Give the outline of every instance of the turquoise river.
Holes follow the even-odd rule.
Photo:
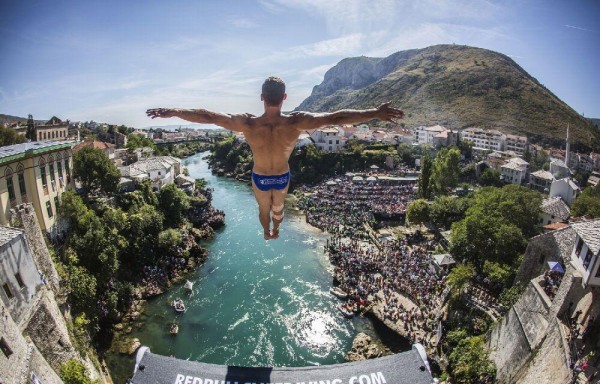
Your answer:
[[[407,348],[401,341],[392,342],[390,335],[366,318],[347,319],[335,308],[339,301],[329,294],[332,281],[332,268],[323,252],[326,235],[304,223],[304,217],[288,207],[279,240],[268,241],[262,240],[262,230],[258,221],[256,204],[249,184],[212,175],[201,153],[182,160],[192,178],[204,178],[213,190],[213,206],[226,212],[225,226],[218,231],[214,240],[205,244],[209,251],[208,260],[189,279],[194,283],[192,294],[185,293],[182,285],[177,286],[166,293],[149,301],[144,310],[144,326],[130,333],[155,353],[186,359],[226,365],[249,366],[290,366],[323,365],[343,362],[345,353],[350,349],[354,336],[362,331],[378,339],[385,339],[392,349]],[[121,383],[133,373],[133,357],[107,355],[107,361],[116,383]],[[168,304],[178,297],[183,299],[187,307],[187,313],[178,316]],[[173,337],[167,332],[172,321],[179,322],[179,334]]]

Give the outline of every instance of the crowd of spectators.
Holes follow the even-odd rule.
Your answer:
[[[342,289],[349,293],[349,308],[353,308],[358,312],[362,311],[374,301],[379,300],[383,302],[383,317],[404,329],[406,335],[414,341],[421,341],[416,330],[432,331],[435,327],[434,309],[440,304],[445,287],[445,273],[439,275],[433,266],[431,253],[434,243],[430,240],[425,240],[419,244],[409,245],[406,239],[391,240],[382,243],[381,249],[357,240],[335,236],[327,243],[327,250],[330,259],[335,268],[335,275]],[[398,294],[410,299],[416,306],[409,308],[403,305]]]

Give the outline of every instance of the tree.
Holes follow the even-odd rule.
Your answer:
[[[475,271],[474,267],[470,264],[456,264],[449,273],[447,282],[451,287],[451,291],[454,296],[458,296],[463,290],[475,275]]]
[[[501,185],[500,177],[500,173],[499,171],[492,168],[486,168],[482,173],[480,177],[480,182],[482,186],[496,186],[496,187]]]
[[[461,198],[446,196],[438,196],[430,206],[430,210],[429,215],[432,223],[441,228],[450,228],[453,223],[463,219],[468,208],[473,204],[474,200],[471,198]]]
[[[70,291],[69,296],[70,300],[69,301],[75,310],[87,313],[89,317],[95,317],[96,313],[96,296],[97,282],[94,276],[92,276],[86,268],[76,265],[72,265],[67,268],[68,276],[68,286]]]
[[[444,148],[438,152],[433,164],[432,178],[436,193],[443,194],[447,194],[449,191],[457,186],[459,174],[460,172],[459,163],[461,156],[460,150],[455,147],[451,148]]]
[[[0,126],[0,147],[23,143],[27,141],[26,137],[19,134],[13,129],[9,127]]]
[[[117,191],[120,176],[120,172],[103,151],[97,148],[86,147],[77,152],[73,157],[73,164],[74,176],[81,184],[87,195],[98,193],[105,194],[111,194]]]
[[[577,198],[574,202],[571,211],[572,216],[588,216],[592,218],[600,217],[600,183],[595,187],[589,187],[584,190]]]
[[[33,118],[31,114],[28,115],[27,124],[27,128],[25,137],[29,140],[31,141],[35,141],[36,140],[36,136],[35,131],[34,122]]]
[[[468,384],[480,382],[487,382],[487,379],[494,379],[496,372],[496,368],[489,358],[489,353],[486,349],[483,335],[461,339],[449,355],[449,362],[451,367],[453,383],[463,384]]]
[[[431,196],[431,183],[432,167],[432,163],[431,159],[428,155],[424,155],[421,160],[421,172],[419,176],[418,183],[418,194],[420,198],[429,199]]]
[[[471,160],[472,158],[473,149],[474,145],[473,141],[467,140],[460,140],[458,144],[458,147],[461,152],[461,153],[467,160]]]
[[[170,183],[163,187],[158,194],[159,207],[165,218],[165,223],[170,227],[176,227],[183,223],[185,217],[184,214],[190,208],[189,197],[173,183]]]
[[[417,199],[410,203],[407,209],[406,214],[407,220],[412,224],[422,224],[429,221],[429,205],[427,201],[423,199]]]

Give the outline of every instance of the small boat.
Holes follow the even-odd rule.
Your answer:
[[[173,335],[177,335],[178,333],[179,327],[177,323],[173,323],[170,328],[170,334]]]
[[[338,287],[332,287],[329,292],[333,295],[340,299],[344,300],[348,298],[348,293]]]
[[[187,280],[186,281],[186,282],[184,286],[184,289],[189,290],[187,291],[192,292],[193,284],[191,281]]]
[[[176,312],[183,313],[186,311],[186,308],[182,300],[178,298],[174,300],[172,304]]]
[[[338,305],[337,307],[338,309],[345,317],[350,318],[354,317],[354,312],[351,311],[347,309],[347,307],[343,305]]]

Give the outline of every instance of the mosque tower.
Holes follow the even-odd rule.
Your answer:
[[[565,161],[566,166],[569,167],[570,151],[570,128],[568,123],[567,129],[566,142]]]

